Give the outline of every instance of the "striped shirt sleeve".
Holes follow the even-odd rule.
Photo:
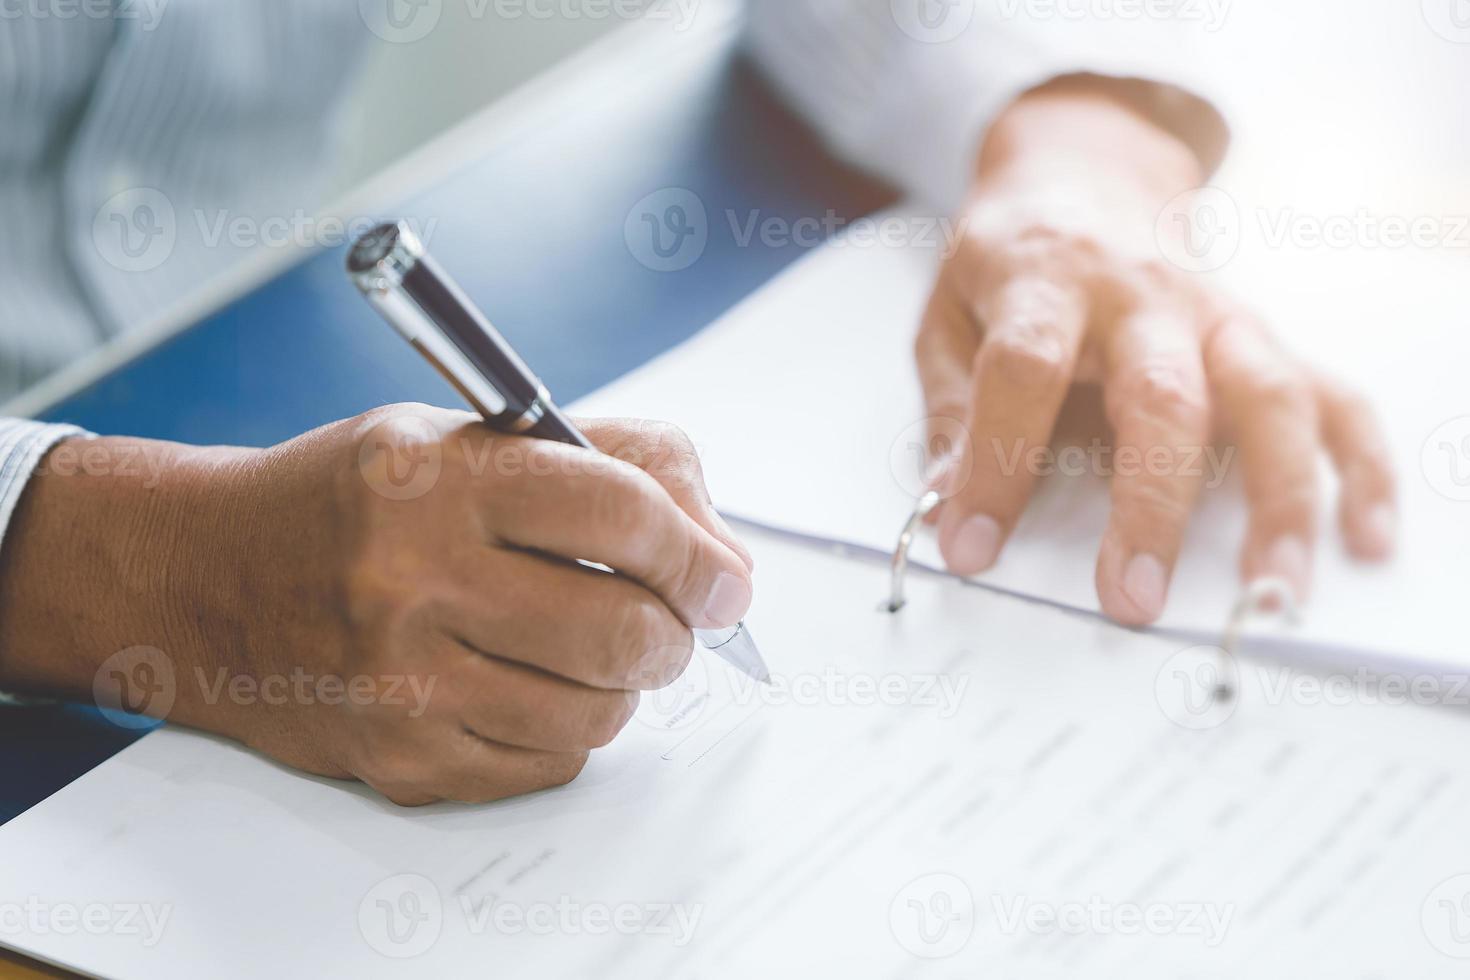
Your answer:
[[[21,419],[0,419],[0,548],[11,519],[30,478],[47,452],[60,441],[70,438],[91,438],[92,434],[72,425],[50,424]],[[44,703],[7,694],[0,690],[0,707]]]
[[[981,5],[968,0],[747,0],[745,42],[749,55],[793,107],[803,115],[835,152],[927,204],[955,212],[968,192],[983,133],[989,122],[1021,94],[1058,77],[1089,74],[1127,82],[1120,90],[1158,122],[1190,144],[1208,171],[1216,169],[1228,143],[1228,129],[1220,110],[1222,88],[1207,57],[1194,49],[1203,32],[1190,23],[1141,24],[1044,16],[1052,6],[1013,0]]]

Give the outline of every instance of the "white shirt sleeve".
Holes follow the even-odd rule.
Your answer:
[[[90,438],[91,434],[75,426],[43,423],[20,419],[0,419],[0,547],[21,496],[44,455],[58,442],[64,439],[77,437]],[[35,701],[21,698],[0,691],[0,707],[39,703]]]
[[[952,211],[962,203],[976,162],[981,138],[990,120],[1023,93],[1059,76],[1093,74],[1131,81],[1126,89],[1149,115],[1184,138],[1213,172],[1229,140],[1222,114],[1183,86],[1208,89],[1194,67],[1202,60],[1191,52],[1191,36],[1201,36],[1208,24],[1106,22],[1066,17],[1064,5],[1012,0],[746,0],[746,41],[749,54],[785,97],[811,123],[838,155],[885,179],[920,201]]]

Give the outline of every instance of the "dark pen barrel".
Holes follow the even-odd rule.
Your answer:
[[[523,433],[527,436],[561,442],[596,450],[592,444],[555,405],[546,405],[544,415],[532,426]]]
[[[354,243],[347,259],[347,271],[369,302],[479,410],[489,425],[504,432],[596,449],[553,402],[542,383],[449,276],[437,267],[406,223],[377,226]],[[742,621],[726,630],[695,629],[696,636],[713,652],[750,676],[769,684],[770,674]]]
[[[402,288],[463,355],[505,398],[507,405],[502,415],[506,421],[518,420],[535,407],[541,388],[537,378],[456,285],[428,255],[422,255],[403,275]]]
[[[528,366],[484,317],[458,286],[428,255],[424,254],[403,276],[402,284],[405,291],[474,367],[506,398],[507,406],[503,413],[487,420],[492,426],[500,422],[517,426],[515,430],[524,435],[593,449],[592,444],[545,395],[544,388]]]

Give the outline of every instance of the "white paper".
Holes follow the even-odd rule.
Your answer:
[[[840,239],[815,252],[694,339],[574,406],[577,414],[664,418],[684,426],[699,448],[711,490],[724,512],[756,524],[889,553],[923,486],[920,469],[925,416],[910,347],[938,262],[935,248],[862,246]],[[1394,562],[1369,567],[1348,558],[1340,541],[1332,499],[1324,501],[1315,588],[1297,639],[1365,659],[1470,666],[1459,604],[1470,575],[1470,446],[1470,418],[1465,376],[1470,359],[1470,304],[1461,256],[1422,253],[1336,254],[1299,263],[1290,283],[1263,284],[1256,292],[1291,347],[1370,394],[1384,419],[1400,479],[1403,541]],[[978,581],[1080,610],[1098,610],[1093,570],[1109,507],[1106,478],[1089,473],[1045,479],[997,566]],[[1160,628],[1203,637],[1218,636],[1240,591],[1238,556],[1246,519],[1238,466],[1230,466],[1223,484],[1205,493],[1192,523]],[[915,544],[915,559],[935,569],[943,566],[932,532]]]
[[[930,575],[914,580],[911,606],[896,616],[878,610],[886,570],[761,533],[752,536],[761,589],[750,619],[778,682],[763,695],[706,655],[670,696],[649,699],[627,731],[568,787],[495,805],[397,809],[360,786],[305,777],[231,744],[175,728],[154,733],[0,830],[0,941],[82,971],[118,977],[851,976],[1155,977],[1461,976],[1467,945],[1451,927],[1470,853],[1463,831],[1465,717],[1440,710],[1314,703],[1280,670],[1246,669],[1234,710],[1208,707],[1192,684],[1213,661],[1174,645]],[[60,914],[70,908],[108,927],[96,935]],[[15,927],[27,905],[42,911],[41,926]]]

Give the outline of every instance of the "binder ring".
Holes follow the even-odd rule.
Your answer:
[[[909,554],[915,539],[926,517],[938,506],[942,499],[938,491],[929,491],[919,499],[915,509],[903,529],[892,557],[890,597],[885,606],[888,612],[895,613],[902,609],[906,603],[905,587],[909,566]]]
[[[1252,582],[1237,600],[1223,634],[1222,649],[1232,656],[1236,656],[1245,627],[1253,620],[1259,618],[1264,614],[1274,612],[1289,626],[1296,626],[1301,618],[1292,585],[1285,579],[1278,577],[1267,577]]]
[[[1231,680],[1233,663],[1237,655],[1245,628],[1252,621],[1267,613],[1274,613],[1289,626],[1296,626],[1300,620],[1300,612],[1292,585],[1285,579],[1278,577],[1268,577],[1251,582],[1236,601],[1223,633],[1220,646],[1224,662],[1220,682],[1215,692],[1217,698],[1228,700],[1236,694]]]
[[[1281,577],[1266,577],[1250,583],[1234,605],[1222,635],[1220,648],[1224,662],[1221,680],[1214,695],[1223,700],[1234,698],[1235,690],[1230,678],[1244,631],[1249,623],[1267,613],[1274,612],[1289,626],[1297,625],[1301,617],[1292,585]],[[937,491],[931,491],[921,497],[901,533],[891,560],[891,585],[889,598],[882,608],[891,613],[898,613],[906,604],[906,581],[910,563],[909,556],[914,541],[925,519],[939,504],[942,498]]]

